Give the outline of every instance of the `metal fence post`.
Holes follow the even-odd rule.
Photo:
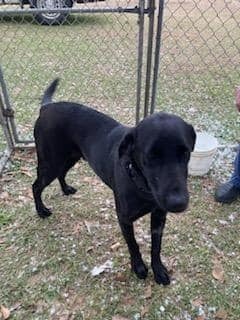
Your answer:
[[[144,14],[145,0],[139,0],[139,21],[138,19],[139,27],[138,47],[138,61],[137,80],[137,86],[136,105],[136,123],[138,123],[140,119],[141,96],[142,78],[142,74],[143,54],[143,49],[144,29]]]
[[[0,124],[3,129],[3,131],[7,144],[7,146],[3,152],[2,152],[0,160],[0,176],[11,154],[14,149],[14,143],[9,126],[7,119],[4,113],[5,109],[4,110],[3,100],[0,91]]]
[[[7,114],[8,119],[9,117],[9,122],[7,121],[8,124],[11,128],[12,138],[14,142],[14,144],[21,143],[31,143],[34,141],[28,140],[20,140],[18,134],[14,118],[14,110],[12,109],[6,84],[4,80],[3,72],[2,71],[1,66],[0,68],[0,83],[2,91],[4,101],[6,106],[5,111]]]
[[[149,106],[150,86],[151,79],[152,63],[152,59],[153,45],[154,29],[154,25],[155,5],[155,0],[149,0],[149,6],[148,4],[149,10],[149,21],[148,38],[148,42],[147,47],[148,45],[147,58],[146,76],[145,93],[144,112],[144,117],[148,116],[149,110]]]
[[[158,75],[160,59],[161,39],[162,32],[163,18],[164,4],[164,0],[159,0],[159,9],[158,16],[157,29],[156,40],[155,55],[154,68],[154,72],[152,85],[152,89],[151,106],[150,111],[151,115],[153,113],[155,109],[156,99],[156,91],[157,87]]]

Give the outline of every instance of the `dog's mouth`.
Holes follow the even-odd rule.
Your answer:
[[[181,204],[171,204],[171,205],[167,207],[167,211],[169,212],[176,213],[181,213],[187,209],[188,205],[188,202],[187,204],[183,203]]]

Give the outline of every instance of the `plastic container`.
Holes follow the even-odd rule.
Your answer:
[[[189,164],[189,174],[195,176],[201,176],[207,173],[209,170],[214,159],[214,157],[216,153],[218,145],[218,143],[217,139],[208,133],[206,132],[199,132],[195,133],[197,134],[196,142],[194,150],[191,154],[191,156]]]

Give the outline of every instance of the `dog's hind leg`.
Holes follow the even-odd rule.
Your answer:
[[[62,170],[61,171],[60,175],[58,175],[58,179],[62,190],[65,195],[67,195],[74,194],[77,190],[71,186],[68,185],[65,180],[66,175],[70,168],[72,168],[76,162],[81,158],[79,157],[70,157],[65,163]]]
[[[56,169],[52,168],[48,168],[44,167],[45,168],[38,167],[37,174],[37,178],[33,184],[32,189],[35,202],[36,210],[38,214],[41,218],[45,218],[51,215],[51,211],[43,204],[41,196],[44,189],[47,186],[57,177],[57,173]]]

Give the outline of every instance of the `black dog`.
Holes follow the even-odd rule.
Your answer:
[[[156,113],[144,119],[135,127],[126,127],[108,116],[82,105],[68,102],[62,102],[52,103],[52,97],[58,83],[58,78],[48,87],[43,97],[40,115],[36,122],[34,132],[38,159],[37,178],[33,185],[33,193],[37,212],[42,219],[51,215],[50,210],[44,206],[41,198],[42,190],[57,177],[64,194],[68,195],[77,192],[74,188],[66,184],[65,177],[69,169],[81,158],[87,161],[98,176],[113,190],[119,223],[130,253],[132,269],[140,279],[146,278],[148,270],[143,261],[134,236],[133,222],[151,211],[151,234],[152,240],[151,263],[156,283],[167,285],[171,282],[168,273],[160,258],[161,242],[167,212],[182,212],[187,208],[189,197],[187,186],[187,167],[191,152],[194,147],[196,137],[193,127],[185,122],[180,117],[164,113]]]

